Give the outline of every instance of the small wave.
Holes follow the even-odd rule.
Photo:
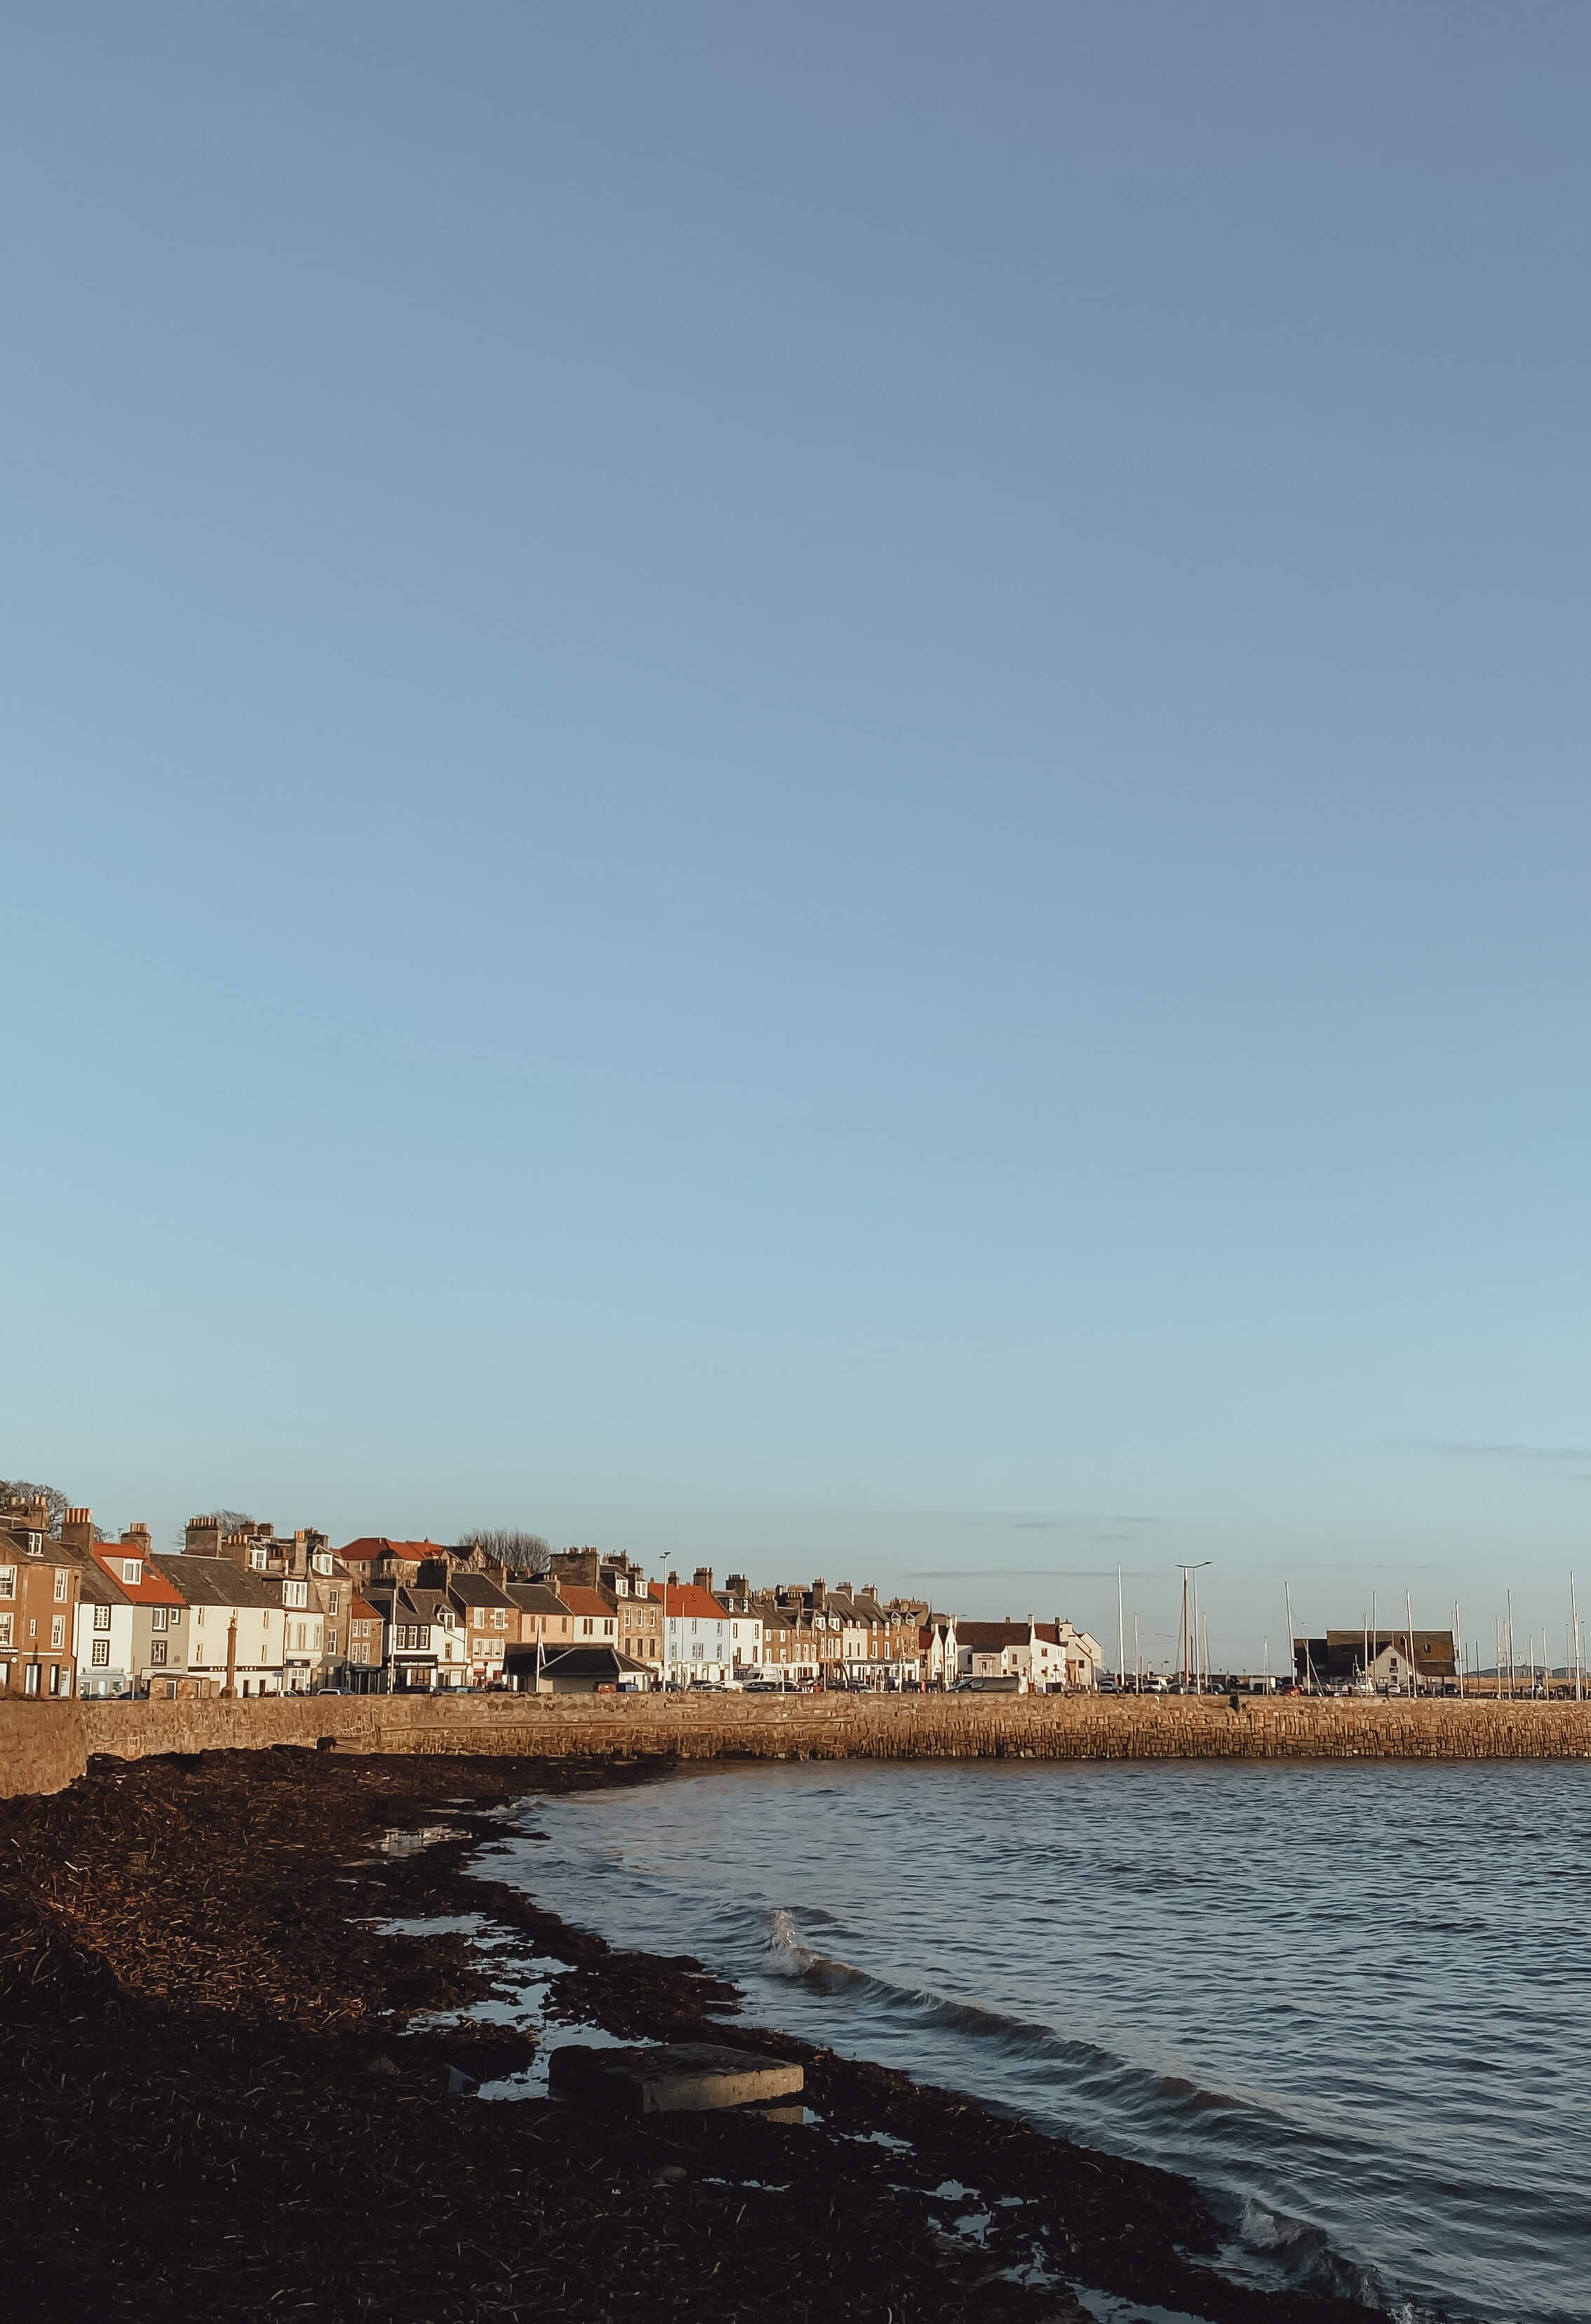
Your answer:
[[[1393,2303],[1381,2277],[1374,2269],[1347,2258],[1333,2247],[1324,2229],[1315,2223],[1293,2217],[1249,2194],[1237,2199],[1237,2236],[1244,2250],[1269,2261],[1293,2287],[1328,2293],[1375,2310],[1387,2310]]]

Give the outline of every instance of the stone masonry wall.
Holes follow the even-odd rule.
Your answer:
[[[126,1757],[290,1745],[309,1748],[326,1737],[343,1749],[364,1753],[761,1758],[847,1757],[1217,1758],[1371,1757],[1450,1759],[1591,1757],[1591,1703],[1248,1700],[1234,1713],[1222,1698],[713,1696],[567,1697],[465,1696],[0,1704],[0,1796],[57,1791],[81,1775],[95,1753]]]

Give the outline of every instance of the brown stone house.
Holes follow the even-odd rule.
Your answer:
[[[613,1641],[620,1652],[661,1674],[664,1655],[663,1609],[650,1595],[643,1570],[623,1554],[604,1554],[589,1547],[562,1551],[553,1556],[547,1580],[559,1590],[566,1583],[593,1589],[601,1594],[615,1621]]]
[[[81,1557],[72,1547],[49,1536],[47,1504],[13,1505],[0,1515],[0,1695],[38,1700],[70,1698],[76,1692],[75,1632],[80,1590]],[[69,1510],[66,1521],[87,1520],[87,1511]]]
[[[763,1618],[765,1658],[769,1617],[779,1615],[791,1617],[794,1631],[784,1640],[784,1651],[790,1655],[790,1668],[799,1667],[829,1686],[843,1682],[848,1619],[838,1602],[832,1603],[825,1581],[819,1578],[809,1585],[786,1584],[754,1592],[750,1601],[755,1611]],[[858,1636],[852,1624],[852,1642]]]
[[[504,1587],[489,1573],[455,1565],[422,1568],[422,1579],[444,1590],[463,1628],[467,1683],[476,1686],[502,1683],[506,1649],[512,1639],[517,1641],[520,1612]]]
[[[381,1611],[355,1591],[351,1593],[346,1625],[346,1674],[356,1691],[368,1692],[379,1675],[382,1659],[382,1646],[383,1626]]]
[[[371,1583],[377,1581],[405,1585],[417,1582],[421,1565],[432,1561],[445,1560],[454,1554],[446,1545],[427,1539],[405,1540],[382,1536],[359,1536],[334,1553],[337,1561],[349,1573],[355,1588],[366,1594]]]

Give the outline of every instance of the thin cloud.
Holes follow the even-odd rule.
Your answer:
[[[1393,1441],[1389,1449],[1434,1457],[1554,1466],[1591,1462],[1591,1447],[1556,1446],[1482,1440],[1411,1439]]]
[[[998,1516],[995,1520],[1014,1530],[1073,1530],[1089,1526],[1104,1525],[1132,1527],[1154,1526],[1161,1521],[1152,1517],[1110,1513],[1087,1517]]]
[[[1033,1581],[1115,1582],[1119,1569],[1113,1567],[1093,1570],[974,1567],[952,1569],[916,1569],[902,1572],[897,1578],[906,1581]],[[1121,1568],[1122,1579],[1156,1578],[1154,1572]]]

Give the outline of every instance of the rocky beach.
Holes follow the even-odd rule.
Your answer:
[[[618,1950],[491,1877],[491,1852],[516,1801],[666,1778],[668,1764],[353,1756],[290,1748],[94,1765],[55,1796],[0,1802],[0,2056],[6,2080],[0,2270],[9,2316],[465,2319],[528,2316],[928,2319],[1098,2315],[1127,2320],[1155,2306],[1226,2324],[1343,2324],[1367,2312],[1344,2300],[1235,2282],[1216,2267],[1222,2232],[1190,2181],[1057,2139],[905,2076],[735,2022],[736,1995],[689,1960]],[[625,2119],[535,2095],[494,2105],[474,2092],[528,2074],[561,2026],[634,2041],[713,2040],[802,2061],[808,2118],[798,2126],[733,2115]],[[542,2034],[492,2021],[506,1966],[457,1929],[400,1934],[392,1926],[483,1916],[512,1937],[515,1971],[547,1970]]]

